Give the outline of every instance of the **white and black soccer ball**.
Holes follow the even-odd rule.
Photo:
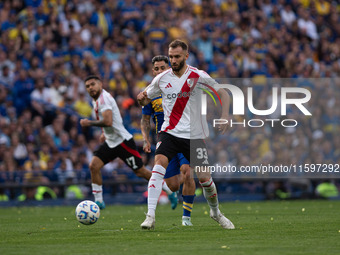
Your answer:
[[[96,223],[100,216],[100,209],[97,204],[92,201],[88,200],[87,200],[80,202],[77,206],[75,212],[77,220],[81,223],[85,225],[90,225]]]

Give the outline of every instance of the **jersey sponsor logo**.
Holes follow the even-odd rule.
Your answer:
[[[156,144],[156,149],[158,149],[162,142],[161,141]]]
[[[172,86],[169,82],[165,88],[167,89],[168,88],[172,88]]]
[[[178,98],[184,98],[192,96],[193,96],[197,93],[194,91],[187,92],[185,91],[183,92],[168,94],[165,96],[169,99]]]
[[[152,184],[147,188],[156,188],[154,184]]]

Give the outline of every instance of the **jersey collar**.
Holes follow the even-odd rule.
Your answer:
[[[188,72],[191,66],[187,64],[187,68],[185,72],[184,72],[182,76]],[[180,78],[182,77],[178,77],[178,76],[174,74],[173,70],[171,67],[171,71],[170,71],[172,75],[177,76],[175,77]]]

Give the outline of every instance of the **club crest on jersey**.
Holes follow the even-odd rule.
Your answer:
[[[162,142],[160,140],[156,145],[156,149],[158,149]]]
[[[187,83],[190,89],[193,85],[194,83],[194,80],[190,79],[189,80],[188,78]]]

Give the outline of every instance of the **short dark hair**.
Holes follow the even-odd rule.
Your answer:
[[[94,75],[90,75],[86,77],[84,81],[85,84],[88,80],[94,79],[100,81],[102,80],[98,77],[100,76]]]
[[[185,42],[178,39],[177,39],[173,41],[169,44],[169,48],[174,48],[181,47],[183,50],[187,51],[189,48],[187,44],[186,42],[185,44]]]
[[[159,62],[163,61],[167,64],[169,64],[169,61],[167,56],[162,55],[158,55],[152,58],[152,65],[156,64],[155,63],[155,62]]]

